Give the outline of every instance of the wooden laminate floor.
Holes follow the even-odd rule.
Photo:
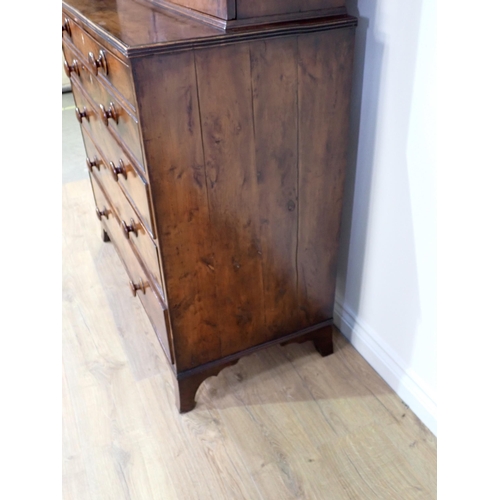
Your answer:
[[[335,333],[336,354],[322,359],[310,343],[273,348],[250,356],[203,383],[197,395],[198,406],[189,414],[179,415],[175,407],[172,376],[145,313],[129,291],[127,277],[111,244],[102,243],[88,179],[79,180],[85,163],[82,156],[81,165],[68,175],[63,188],[63,496],[65,500],[118,500],[335,499],[431,499],[436,497],[436,439],[341,335]]]

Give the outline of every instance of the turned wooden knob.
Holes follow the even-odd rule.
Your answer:
[[[108,121],[109,119],[113,119],[117,124],[118,122],[118,115],[115,108],[113,103],[110,103],[107,110],[102,104],[99,105],[101,112],[101,118],[103,122],[107,127],[108,125]]]
[[[123,220],[121,222],[122,229],[126,238],[129,239],[130,233],[134,233],[137,238],[138,236],[138,231],[135,223],[133,219],[130,219],[130,225],[126,225],[128,224]]]
[[[141,279],[140,278],[138,283],[134,283],[133,281],[129,281],[129,285],[133,296],[135,297],[137,295],[137,291],[140,290],[145,294],[146,293],[146,289],[149,285],[149,283],[145,282]]]
[[[119,160],[119,165],[117,168],[113,162],[109,163],[113,177],[116,182],[118,182],[118,175],[122,175],[126,180],[127,178],[127,174],[126,172],[124,163],[122,159]]]
[[[99,68],[101,68],[104,72],[106,75],[108,72],[108,67],[104,51],[100,49],[98,58],[96,59],[93,53],[89,51],[88,58],[89,62],[92,67],[94,71],[94,73],[97,77]]]
[[[69,20],[68,18],[65,18],[63,23],[62,26],[62,31],[63,35],[65,30],[70,38],[71,36],[71,30]]]
[[[80,73],[80,69],[77,60],[73,60],[72,64],[70,65],[68,64],[66,60],[65,60],[63,64],[64,64],[64,70],[67,77],[70,78],[72,72],[76,73],[79,77]]]
[[[98,219],[101,220],[103,216],[104,217],[108,220],[109,212],[105,207],[101,210],[97,207],[96,208],[96,214]]]
[[[76,117],[80,124],[82,123],[83,118],[89,119],[88,114],[86,107],[84,107],[82,111],[77,107],[76,106],[75,111]]]
[[[96,157],[98,156],[94,156],[94,158],[92,161],[88,156],[86,159],[87,167],[90,173],[91,172],[93,168],[97,168],[97,170],[100,170],[100,163],[98,158]]]

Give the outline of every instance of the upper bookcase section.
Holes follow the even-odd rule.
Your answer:
[[[218,27],[228,29],[285,22],[297,20],[319,18],[345,14],[345,0],[140,0],[177,13],[189,16]]]

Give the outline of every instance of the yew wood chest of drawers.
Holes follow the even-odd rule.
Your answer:
[[[159,0],[155,2],[127,0],[68,0],[63,3],[62,24],[65,67],[70,79],[87,155],[86,159],[95,205],[104,241],[111,241],[123,263],[132,295],[142,302],[176,378],[179,411],[193,409],[196,391],[202,381],[245,355],[276,343],[311,340],[322,355],[333,353],[332,324],[338,241],[347,151],[349,103],[356,18],[347,15],[342,0],[254,0]]]

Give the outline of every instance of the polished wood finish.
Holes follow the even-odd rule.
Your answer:
[[[113,163],[98,158],[102,158],[87,129],[84,126],[83,131],[84,143],[88,153],[96,157],[99,164],[103,164],[106,167],[101,170],[92,169],[92,175],[99,184],[100,188],[112,205],[115,217],[121,229],[123,236],[133,245],[134,249],[139,255],[141,260],[154,280],[160,294],[164,296],[164,289],[161,271],[158,260],[158,254],[156,244],[147,230],[135,209],[135,205],[131,204],[119,184],[114,180]],[[133,234],[134,238],[129,238],[129,233]]]
[[[237,0],[171,0],[171,3],[182,7],[207,14],[222,19],[234,19],[236,9],[235,4]]]
[[[323,11],[327,9],[331,9],[345,6],[345,0],[237,0],[237,6],[238,18],[243,18],[262,17],[281,14],[291,14],[296,15],[300,13],[311,11]]]
[[[206,48],[235,42],[252,40],[261,37],[264,26],[249,27],[235,32],[224,32],[217,28],[171,12],[167,15],[151,7],[151,4],[132,0],[64,0],[64,16],[70,18],[71,26],[82,31],[84,27],[99,38],[99,45],[93,44],[93,49],[82,47],[82,54],[88,54],[88,50],[107,49],[108,63],[111,67],[110,55],[114,55],[115,59],[120,62],[123,68],[127,68],[132,58],[169,52]],[[342,10],[336,14],[328,13],[329,17],[324,17],[303,20],[299,23],[293,23],[293,19],[288,16],[287,23],[265,26],[266,37],[287,36],[291,34],[342,28],[356,26],[357,22],[356,18],[342,14]],[[126,87],[127,81],[130,85],[129,92],[133,87],[132,82],[128,80],[129,72],[110,69],[109,78],[118,73],[123,79],[122,87]],[[89,35],[83,34],[83,40],[90,40]],[[65,32],[63,41],[70,41]]]
[[[325,17],[342,14],[346,12],[344,0],[140,0],[144,3],[149,3],[168,12],[173,12],[224,29],[237,29],[242,27],[255,26],[283,22]]]
[[[125,207],[131,206],[144,227],[151,237],[155,239],[154,226],[152,218],[151,199],[149,191],[149,185],[142,168],[137,166],[110,135],[106,133],[101,123],[93,123],[99,143],[97,146],[93,140],[91,130],[84,125],[82,129],[86,149],[91,158],[97,157],[100,164],[104,164],[107,170],[102,180],[107,186],[107,191],[114,192],[117,186],[109,186],[111,177],[121,190],[128,203],[124,204]]]
[[[63,52],[66,61],[79,61],[79,67],[82,71],[78,75],[77,81],[93,101],[97,103],[116,101],[119,105],[128,109],[130,113],[135,114],[135,104],[124,97],[118,89],[110,83],[109,79],[100,72],[96,76],[91,65],[85,59],[85,55],[81,54],[75,46],[63,40]]]
[[[166,284],[174,330],[187,332],[175,342],[177,369],[182,371],[331,318],[335,285],[334,276],[347,138],[347,105],[349,92],[352,34],[350,30],[324,32],[270,42],[230,45],[193,54],[183,53],[136,61],[137,73],[165,76],[136,82],[136,87],[148,163],[156,167],[150,171],[152,195],[155,201],[159,239],[164,269],[172,269]],[[304,62],[315,46],[319,50],[308,65]],[[337,102],[329,103],[331,95],[337,95]],[[309,98],[305,89],[313,92]]]
[[[99,143],[103,145],[103,149],[122,152],[121,157],[128,157],[136,165],[141,165],[140,170],[144,169],[142,158],[143,158],[142,147],[139,130],[138,119],[131,111],[124,106],[115,102],[110,102],[106,105],[96,102],[80,83],[79,79],[71,78],[73,94],[77,108],[86,110],[85,118],[87,119],[90,130],[92,136],[99,139]]]
[[[148,7],[126,0],[117,3],[79,0],[64,3],[64,16],[69,17],[73,40],[81,32],[78,43],[63,35],[63,49],[67,59],[74,58],[83,70],[70,76],[79,113],[97,209],[104,230],[114,244],[129,274],[129,285],[144,305],[177,380],[179,412],[192,410],[200,382],[242,357],[282,342],[311,340],[324,357],[333,351],[331,332],[338,242],[347,151],[349,107],[355,20],[343,14],[314,21],[288,22],[279,26],[242,30],[239,34],[200,30],[193,20],[149,9],[158,26],[177,26],[177,38],[123,48],[142,26],[146,31],[151,25],[138,15],[134,22],[129,13],[142,13]],[[339,7],[341,2],[295,2],[296,9]],[[265,17],[271,11],[258,1],[247,15]],[[118,17],[123,20],[120,36],[113,35]],[[282,14],[283,4],[274,1],[275,13]],[[106,35],[96,26],[106,18]],[[117,67],[127,68],[119,79]]]
[[[133,81],[130,68],[126,61],[107,50],[103,44],[86,31],[80,25],[70,18],[69,23],[72,35],[70,38],[63,34],[63,47],[68,46],[75,52],[82,66],[86,68],[89,74],[93,77],[93,81],[97,81],[101,85],[108,88],[119,97],[123,97],[134,110],[135,107],[133,85]]]
[[[163,352],[140,300],[145,296],[140,290],[133,299],[127,274],[115,250],[96,237],[96,221],[91,209],[93,198],[85,180],[64,184],[62,191],[62,407],[62,499],[67,500],[125,499],[142,500],[204,500],[249,499],[364,500],[380,498],[386,500],[431,500],[436,498],[436,438],[338,331],[334,328],[335,355],[321,358],[310,342],[269,347],[242,359],[199,386],[196,410],[179,416],[176,407],[176,379],[164,359]]]
[[[100,218],[103,229],[103,240],[112,242],[125,268],[129,283],[148,283],[148,287],[144,286],[145,292],[138,295],[141,302],[150,320],[159,341],[169,362],[172,363],[172,354],[171,335],[167,333],[169,328],[168,319],[168,309],[161,294],[159,293],[157,284],[152,277],[152,273],[144,263],[141,257],[137,252],[137,247],[133,246],[123,235],[120,217],[96,176],[91,176],[91,183],[97,207],[109,207],[107,220]]]

